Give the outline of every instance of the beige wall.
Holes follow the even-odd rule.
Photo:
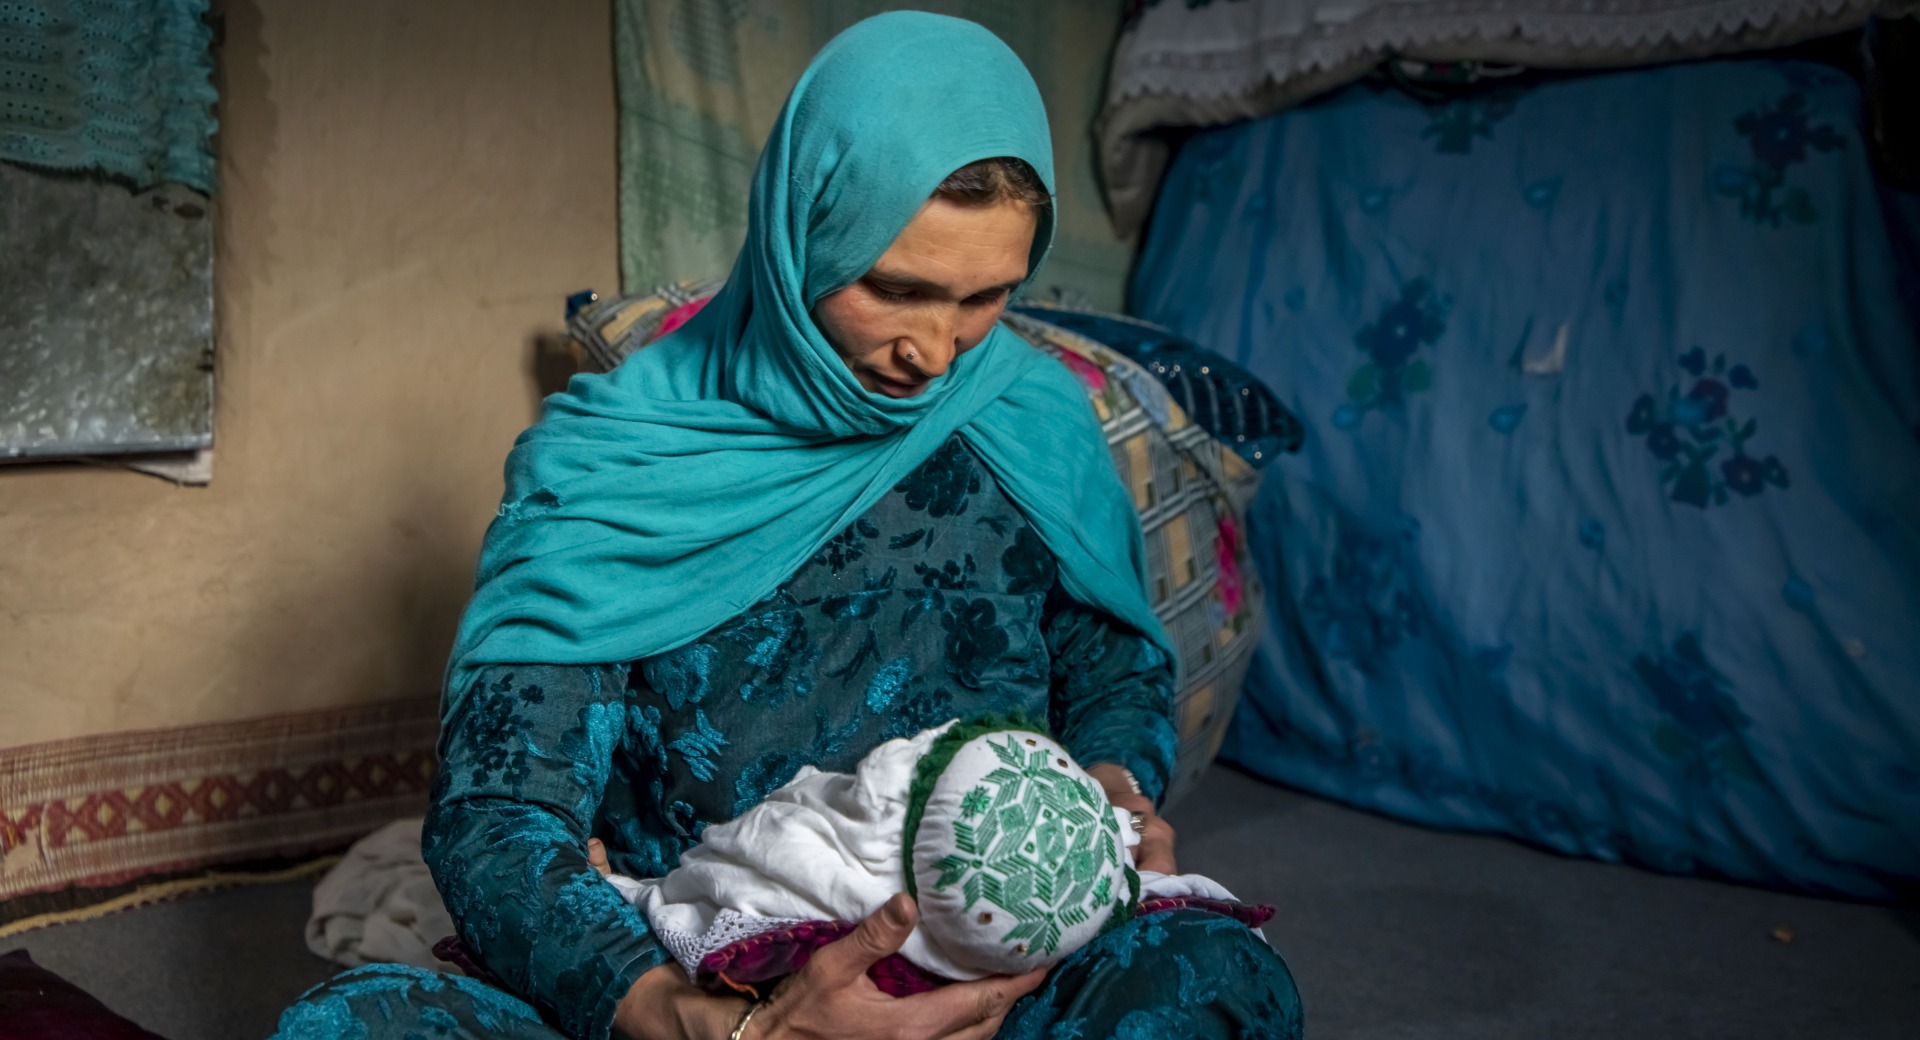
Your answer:
[[[182,489],[133,473],[63,466],[0,467],[0,747],[119,730],[233,719],[434,693],[484,525],[497,501],[503,455],[538,405],[531,369],[534,336],[557,329],[562,295],[579,287],[617,288],[613,86],[606,0],[227,0],[216,271],[218,336],[216,466],[210,489]]]

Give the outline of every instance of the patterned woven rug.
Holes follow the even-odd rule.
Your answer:
[[[116,909],[263,874],[277,880],[314,867],[314,856],[337,850],[392,819],[422,813],[436,767],[437,705],[431,700],[413,700],[254,720],[89,737],[0,750],[0,934],[72,918],[82,908]]]

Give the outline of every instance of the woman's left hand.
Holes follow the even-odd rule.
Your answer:
[[[1097,763],[1087,767],[1088,774],[1101,784],[1112,805],[1143,814],[1144,830],[1140,836],[1140,842],[1133,850],[1136,869],[1172,875],[1178,873],[1175,855],[1175,831],[1157,812],[1151,800],[1134,792],[1128,778],[1130,774],[1124,767],[1111,763]]]

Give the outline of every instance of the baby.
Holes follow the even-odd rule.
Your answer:
[[[882,989],[897,994],[923,991],[948,981],[1023,973],[1059,962],[1103,931],[1138,914],[1187,905],[1223,913],[1256,927],[1272,916],[1271,908],[1241,904],[1207,877],[1136,871],[1131,850],[1138,841],[1127,811],[1110,805],[1097,783],[1045,732],[998,720],[955,722],[877,746],[850,775],[803,767],[792,780],[732,822],[710,827],[664,878],[607,877],[649,920],[658,938],[695,981],[712,989],[741,988],[795,971],[815,949],[852,931],[857,922],[903,889],[917,900],[920,921],[898,955],[876,965],[872,975]]]

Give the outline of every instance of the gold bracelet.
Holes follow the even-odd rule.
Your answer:
[[[771,1001],[763,999],[751,1003],[729,1035],[728,1040],[743,1040],[747,1027],[758,1011],[765,1007]]]

